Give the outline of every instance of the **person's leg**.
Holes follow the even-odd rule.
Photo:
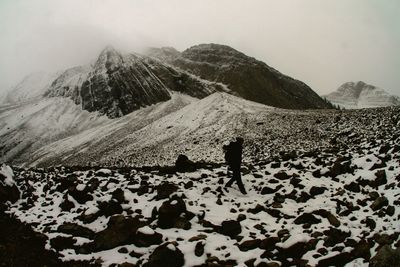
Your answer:
[[[225,188],[227,187],[231,187],[231,186],[235,180],[235,178],[233,175],[227,183],[226,182]],[[233,171],[231,170],[233,169],[229,166],[228,165],[227,172],[227,177],[229,177],[229,170]]]
[[[231,178],[230,179],[226,184],[225,187],[231,187],[231,186],[235,180],[235,177],[234,176]]]
[[[237,183],[238,186],[241,192],[241,193],[246,194],[247,194],[247,193],[245,189],[244,185],[241,178],[240,168],[235,168],[233,171],[233,177]]]

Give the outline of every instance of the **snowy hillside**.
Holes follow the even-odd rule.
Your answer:
[[[360,81],[356,83],[352,82],[345,83],[341,86],[334,92],[330,94],[325,96],[328,100],[334,104],[347,109],[369,108],[378,107],[392,106],[396,105],[400,105],[400,97],[391,95],[384,90],[380,88],[370,85],[364,83]]]
[[[46,248],[55,250],[63,260],[79,260],[83,266],[152,266],[261,266],[359,266],[398,266],[396,262],[400,243],[399,205],[400,169],[399,165],[400,155],[399,111],[389,108],[369,115],[365,109],[358,118],[368,120],[375,116],[380,116],[380,122],[372,121],[376,131],[371,132],[372,136],[365,136],[355,128],[336,131],[337,135],[348,138],[346,143],[317,151],[290,153],[261,161],[247,159],[242,169],[243,177],[248,194],[243,196],[236,188],[222,189],[226,180],[226,167],[206,165],[190,173],[172,172],[156,166],[152,168],[76,168],[60,167],[44,169],[14,169],[14,175],[5,167],[7,186],[21,192],[21,198],[18,193],[9,195],[8,212],[47,237]],[[200,127],[196,116],[192,116],[181,129],[189,132]],[[340,117],[344,125],[354,125],[349,112]],[[201,104],[201,110],[213,105],[216,96],[206,99]],[[219,117],[217,111],[207,116]],[[243,108],[236,105],[237,113]],[[253,106],[251,111],[256,110],[259,106]],[[155,131],[158,125],[156,120],[154,125]],[[305,114],[297,114],[298,119]]]
[[[181,100],[183,95],[176,95],[171,102],[155,105],[136,112],[107,124],[55,142],[34,151],[29,151],[30,159],[26,165],[52,166],[56,164],[79,165],[97,164],[110,166],[123,165],[139,166],[144,165],[172,165],[179,154],[184,154],[196,161],[222,162],[223,158],[221,147],[224,142],[236,136],[242,136],[246,143],[244,152],[248,159],[254,160],[266,158],[277,155],[282,151],[310,151],[342,145],[351,145],[352,141],[364,138],[373,138],[377,133],[376,127],[396,113],[396,109],[389,109],[365,111],[297,111],[277,109],[266,106],[224,93],[217,93],[203,99],[188,101]],[[170,112],[165,112],[166,107]]]
[[[10,89],[4,94],[0,100],[0,104],[12,104],[19,103],[40,97],[46,92],[54,80],[58,77],[59,73],[55,73],[37,72],[27,76],[19,83],[14,87]]]
[[[1,158],[1,162],[7,162],[17,158],[20,163],[30,159],[30,154],[45,145],[65,137],[73,135],[90,128],[107,123],[109,119],[96,113],[91,113],[84,111],[71,100],[67,98],[53,97],[55,98],[44,98],[36,100],[32,100],[19,104],[0,107],[0,136],[2,153]]]

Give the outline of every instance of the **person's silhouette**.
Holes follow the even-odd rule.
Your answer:
[[[230,142],[228,146],[224,146],[225,156],[228,166],[231,170],[233,174],[232,173],[232,178],[226,183],[225,188],[229,187],[235,182],[237,183],[240,190],[243,194],[247,194],[245,189],[243,183],[241,179],[241,169],[243,142],[243,138],[239,137],[237,137],[235,142]]]

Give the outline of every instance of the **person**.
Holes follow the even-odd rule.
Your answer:
[[[242,158],[243,142],[244,142],[243,138],[239,137],[237,137],[235,142],[231,142],[223,147],[225,154],[225,159],[228,165],[228,167],[232,172],[232,176],[230,180],[226,183],[225,188],[229,188],[235,182],[236,182],[240,190],[243,194],[247,194],[243,183],[241,177],[241,166]]]

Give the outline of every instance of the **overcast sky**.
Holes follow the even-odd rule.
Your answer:
[[[320,94],[329,93],[345,82],[361,80],[380,87],[394,94],[400,95],[400,0],[245,0],[241,1],[229,0],[162,0],[119,0],[101,1],[69,0],[65,1],[49,0],[0,0],[0,90],[14,85],[26,75],[36,71],[55,71],[93,61],[104,46],[110,45],[125,52],[137,51],[146,46],[172,46],[181,51],[193,45],[204,43],[219,43],[229,45],[236,49],[265,62],[283,73],[305,82]]]

